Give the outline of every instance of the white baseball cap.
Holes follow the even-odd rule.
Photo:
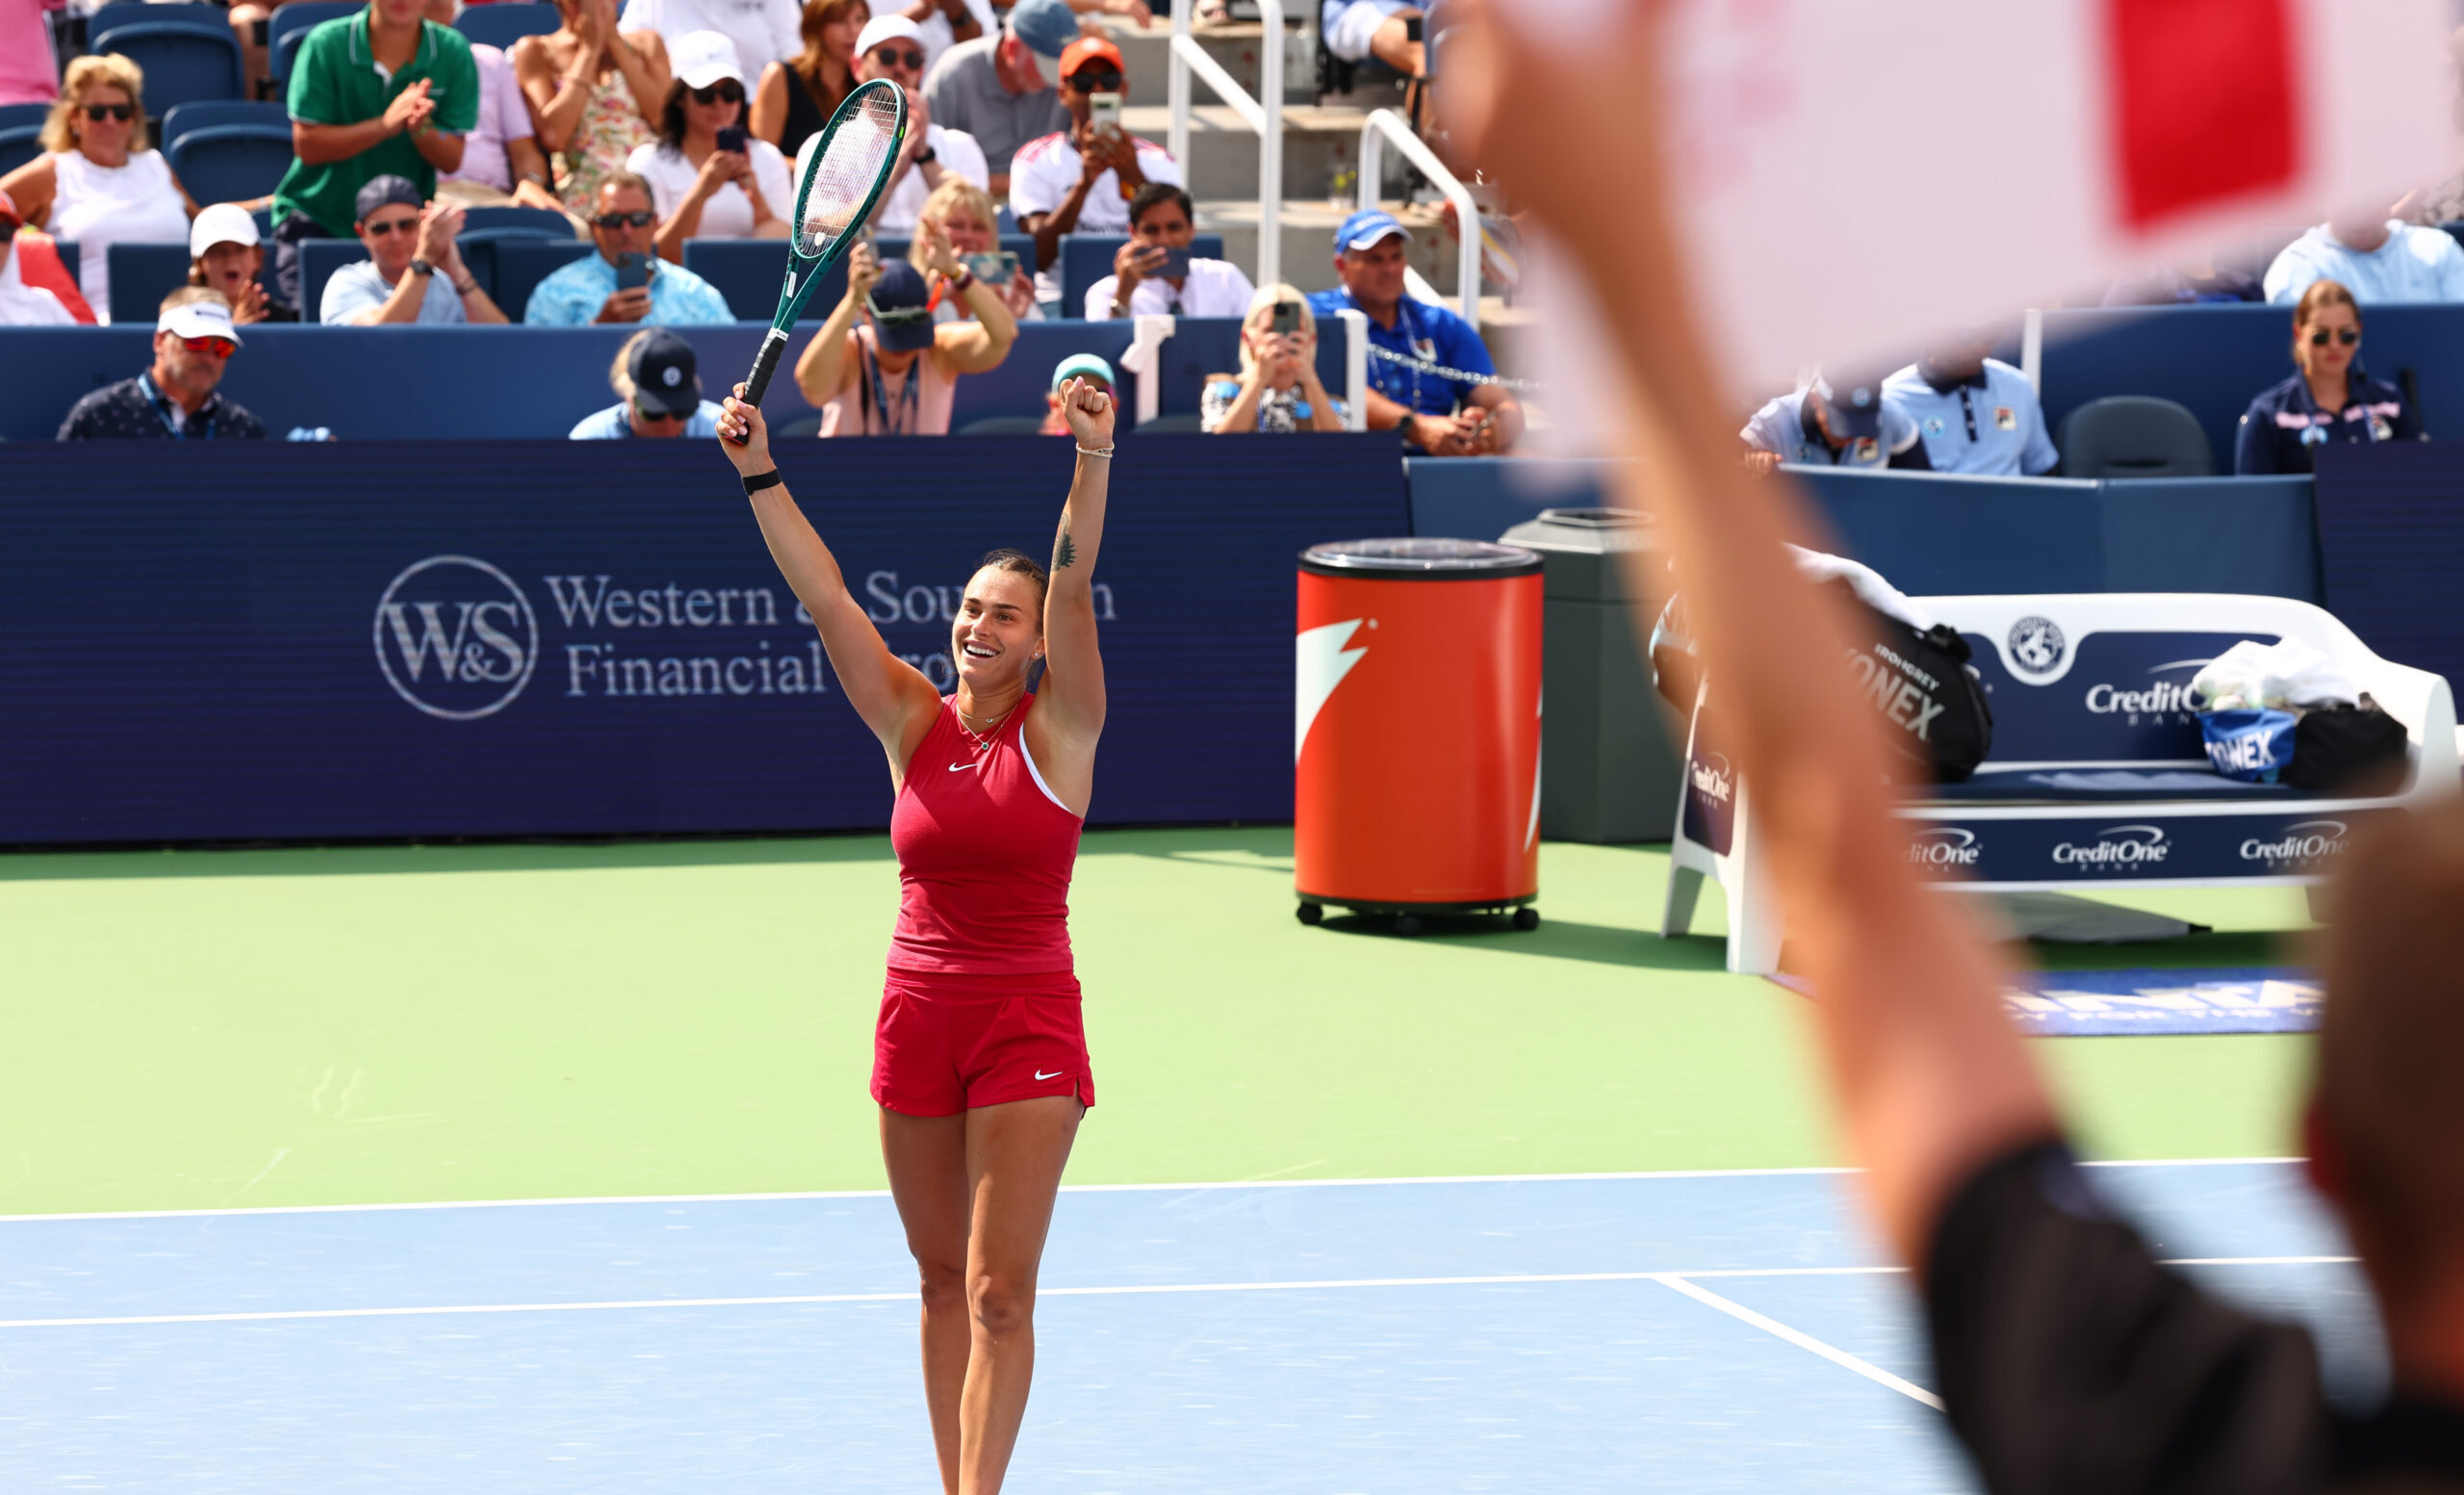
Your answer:
[[[200,257],[214,245],[228,243],[248,246],[260,245],[261,239],[252,215],[236,203],[224,202],[204,207],[192,222],[190,243],[192,259]]]
[[[893,39],[907,39],[923,46],[924,39],[919,27],[904,14],[878,14],[868,21],[859,34],[854,54],[859,59],[883,42]]]
[[[734,42],[723,34],[707,29],[685,34],[675,40],[671,47],[674,77],[690,89],[706,89],[723,79],[732,79],[741,84],[745,83]]]
[[[238,345],[243,341],[236,331],[228,304],[218,297],[187,300],[162,312],[158,318],[157,332],[169,332],[182,337],[222,337]]]

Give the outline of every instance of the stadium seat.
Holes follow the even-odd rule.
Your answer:
[[[312,323],[321,321],[319,311],[324,287],[333,274],[344,267],[369,258],[369,251],[358,239],[312,239],[301,241],[299,247],[302,322]]]
[[[39,140],[40,123],[37,122],[19,125],[0,126],[0,175],[5,175],[31,161],[42,151]]]
[[[970,421],[958,427],[955,434],[969,436],[1035,435],[1040,433],[1043,418],[1037,416],[992,416]]]
[[[2056,441],[2062,455],[2061,476],[2079,478],[2205,477],[2216,469],[2208,441],[2194,414],[2173,400],[2143,396],[2113,396],[2090,401],[2076,408],[2063,422]]]
[[[540,282],[565,265],[597,251],[591,241],[571,239],[556,240],[525,237],[496,240],[489,250],[495,261],[495,283],[490,296],[511,321],[521,322],[530,297]]]
[[[684,267],[719,290],[738,321],[770,321],[776,313],[786,266],[787,246],[783,240],[728,239],[687,240],[684,248]],[[846,292],[845,261],[834,264],[805,304],[799,322],[824,322]]]
[[[507,2],[466,7],[453,23],[470,42],[494,45],[508,51],[525,36],[552,34],[561,25],[559,12],[553,4]]]
[[[278,95],[287,83],[295,56],[308,32],[324,21],[357,13],[367,7],[345,0],[296,0],[274,11],[268,26],[268,70]]]
[[[456,239],[465,266],[510,318],[517,320],[538,279],[579,254],[575,252],[576,245],[587,250],[591,246],[569,234],[552,239],[522,227],[467,229]],[[515,256],[518,264],[541,267],[521,283],[521,301],[509,304],[499,293],[502,285],[503,250],[514,245],[547,245],[546,255]]]
[[[89,52],[94,56],[121,50],[109,42],[112,34],[127,26],[139,24],[178,27],[206,34],[230,36],[227,12],[222,6],[201,3],[159,3],[155,0],[117,0],[93,12],[88,21]],[[147,80],[150,93],[151,78]]]
[[[47,117],[51,107],[48,103],[33,102],[34,103],[0,104],[0,130],[10,130],[28,125],[39,126]]]
[[[137,64],[143,71],[145,99],[148,113],[166,113],[174,106],[196,100],[238,100],[246,97],[241,49],[224,21],[218,32],[203,31],[187,21],[172,23],[150,19],[118,24],[92,43],[95,54],[117,53]],[[219,17],[223,13],[216,8],[144,5],[144,11],[205,10]]]
[[[287,119],[279,123],[269,121],[209,125],[189,129],[166,152],[174,174],[192,199],[201,204],[249,201],[271,194],[294,161],[293,132]]]
[[[465,211],[463,239],[467,241],[472,235],[484,232],[508,237],[572,239],[576,237],[571,220],[559,212],[525,206],[469,206]]]
[[[1202,414],[1197,412],[1181,412],[1170,414],[1163,414],[1142,424],[1134,424],[1131,430],[1135,434],[1203,433]]]
[[[159,315],[160,303],[169,293],[187,283],[192,262],[186,242],[165,243],[123,242],[110,245],[106,252],[110,274],[109,315],[115,323],[151,322]]]
[[[1072,318],[1083,316],[1085,295],[1093,284],[1113,272],[1114,258],[1120,246],[1128,242],[1128,236],[1065,234],[1062,236],[1055,269],[1061,281],[1063,316]],[[1220,259],[1223,255],[1223,242],[1220,234],[1196,234],[1193,239],[1189,250],[1194,257]],[[1022,256],[1022,262],[1033,256]]]
[[[154,127],[155,144],[167,151],[185,134],[204,127],[239,124],[274,125],[288,135],[291,126],[287,110],[280,104],[244,100],[200,100],[176,106],[157,116]],[[201,204],[212,199],[197,197]]]

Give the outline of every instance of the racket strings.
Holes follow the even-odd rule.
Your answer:
[[[874,91],[837,129],[828,142],[808,188],[799,223],[799,252],[812,256],[850,230],[872,192],[894,146],[902,112],[886,90]]]

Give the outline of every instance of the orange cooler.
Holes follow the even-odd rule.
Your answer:
[[[1422,915],[1512,911],[1519,929],[1537,925],[1538,812],[1542,691],[1543,562],[1532,550],[1487,542],[1429,538],[1352,541],[1312,547],[1299,557],[1296,719],[1296,886],[1303,923],[1318,923],[1327,903],[1396,917],[1399,932],[1417,932]]]

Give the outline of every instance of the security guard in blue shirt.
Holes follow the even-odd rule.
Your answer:
[[[2366,443],[2427,439],[2420,422],[2396,385],[2369,377],[2358,363],[2361,320],[2352,295],[2337,282],[2321,280],[2307,288],[2295,311],[2294,357],[2300,371],[2256,397],[2240,422],[2236,445],[2236,475],[2306,474],[2314,470],[2315,448],[2332,441]]]
[[[1356,309],[1366,314],[1373,356],[1369,359],[1366,425],[1370,430],[1399,428],[1409,445],[1435,455],[1493,454],[1512,449],[1526,424],[1519,402],[1501,385],[1456,375],[1492,376],[1495,368],[1475,325],[1444,307],[1415,299],[1405,290],[1406,247],[1412,235],[1391,213],[1365,209],[1347,218],[1335,235],[1335,267],[1342,285],[1306,297],[1322,329],[1337,326],[1341,311]],[[1395,358],[1373,356],[1381,348]]]
[[[1886,403],[1905,413],[1918,427],[1933,471],[1978,476],[2043,476],[2060,462],[2034,387],[2019,369],[1988,357],[1994,335],[1981,329],[1962,340],[1929,348],[1919,362],[1892,374],[1883,385]]]
[[[1784,462],[1871,469],[1931,470],[1927,452],[1912,420],[1885,401],[1878,380],[1843,377],[1835,384],[1824,378],[1763,404],[1741,430],[1747,464],[1764,472]]]

